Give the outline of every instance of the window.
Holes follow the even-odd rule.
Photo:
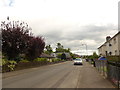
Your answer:
[[[109,46],[112,46],[112,44],[109,44]]]
[[[112,52],[109,52],[109,55],[112,55]]]

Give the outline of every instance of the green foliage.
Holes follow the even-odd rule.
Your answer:
[[[0,59],[0,66],[2,66],[2,59]]]
[[[50,56],[50,52],[48,51],[44,51],[45,54],[49,54]]]
[[[8,60],[4,59],[2,59],[2,66],[8,63]]]
[[[50,55],[53,51],[51,46],[49,45],[48,45],[45,47],[47,51],[45,51],[45,53]]]
[[[56,53],[57,52],[70,52],[70,48],[66,49],[65,49],[61,43],[57,43]]]
[[[70,55],[73,59],[78,58],[74,55],[76,54],[70,53]]]
[[[15,65],[18,63],[16,61],[12,60],[13,61],[8,61],[8,65],[7,65],[10,70],[10,71],[14,71]]]
[[[60,61],[62,60],[58,58],[54,58],[53,57],[52,62]]]
[[[97,52],[93,52],[93,58],[98,58],[99,56],[95,53]]]
[[[56,53],[57,52],[64,52],[64,48],[62,44],[61,43],[57,43]]]
[[[87,56],[87,58],[92,59],[96,59],[100,57],[95,53],[97,52],[93,52],[93,55]]]
[[[64,49],[64,52],[69,52],[70,54],[70,48],[66,49]]]
[[[11,61],[5,60],[7,59],[2,59],[2,65],[7,65],[7,67],[11,70],[9,71],[14,71],[15,66],[17,63],[17,62],[13,60]]]
[[[37,62],[43,61],[47,61],[47,58],[38,58],[33,61],[39,61]]]
[[[61,55],[63,54],[60,53],[56,55],[58,56],[56,57],[61,58]]]
[[[21,62],[25,63],[29,62],[31,61],[29,61],[25,59],[25,60],[18,61]]]

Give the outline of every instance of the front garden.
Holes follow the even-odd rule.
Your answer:
[[[50,64],[61,62],[65,61],[58,58],[41,58],[40,56],[43,52],[44,54],[45,45],[46,45],[43,37],[39,36],[34,36],[34,34],[30,31],[32,30],[28,25],[27,23],[19,21],[10,21],[9,17],[7,17],[7,21],[2,21],[1,24],[0,29],[2,32],[2,50],[0,50],[2,52],[2,56],[0,52],[1,59],[0,62],[0,68],[2,65],[2,71],[0,72],[8,72],[12,71],[19,70],[27,68],[36,67],[45,65]],[[51,51],[48,47],[48,51],[50,51],[50,53],[48,53],[50,56]]]
[[[25,60],[21,60],[18,62],[17,62],[14,60],[10,60],[2,59],[2,71],[3,73],[8,72],[19,70],[28,68],[39,67],[40,66],[53,64],[63,62],[66,60],[63,60],[56,58],[49,59],[45,58],[38,58],[32,61]]]

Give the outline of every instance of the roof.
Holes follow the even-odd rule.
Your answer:
[[[120,34],[120,31],[118,31],[118,33],[114,35],[114,36],[110,38],[111,39],[107,41],[99,47],[98,48],[98,49],[105,45],[105,44],[111,40],[115,37]]]
[[[42,58],[55,58],[53,56],[43,53],[39,56]]]
[[[71,57],[70,53],[65,53],[67,52],[64,53],[66,56],[66,58],[71,58]],[[59,55],[57,54],[64,54],[62,53],[64,52],[60,52],[55,54]]]
[[[67,58],[71,58],[71,57],[69,53],[65,53],[66,57]]]

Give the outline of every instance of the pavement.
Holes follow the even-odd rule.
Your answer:
[[[89,63],[84,61],[83,64],[84,65],[73,65],[73,61],[67,61],[62,63],[50,65],[44,66],[33,68],[21,70],[7,73],[5,73],[1,76],[3,76],[3,81],[2,79],[3,85],[2,83],[3,88],[114,88],[114,86],[97,71],[95,67],[94,67],[90,64]]]

